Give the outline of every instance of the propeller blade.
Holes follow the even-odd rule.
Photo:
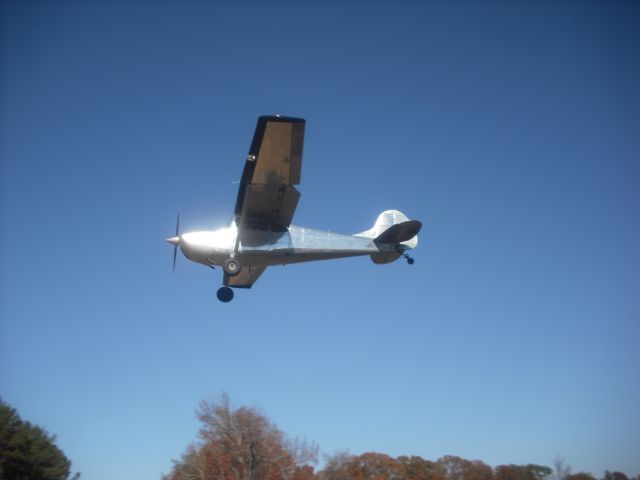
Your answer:
[[[172,272],[175,273],[176,260],[177,254],[177,245],[174,246],[173,257],[173,267]]]
[[[174,246],[173,257],[173,263],[172,272],[175,273],[176,260],[177,256],[177,249],[180,242],[179,229],[180,218],[180,214],[178,211],[177,217],[175,235],[176,236],[171,239],[167,239],[168,242],[173,244]]]

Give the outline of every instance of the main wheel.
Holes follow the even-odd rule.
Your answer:
[[[225,303],[229,302],[233,299],[234,295],[234,294],[233,290],[229,287],[226,286],[219,288],[217,292],[217,297],[220,301]]]
[[[230,276],[234,276],[241,272],[241,267],[238,261],[234,258],[230,258],[225,261],[225,262],[223,266],[223,271]]]

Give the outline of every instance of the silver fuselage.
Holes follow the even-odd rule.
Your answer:
[[[235,257],[242,263],[248,263],[255,267],[262,267],[328,259],[367,255],[388,251],[395,251],[395,248],[387,245],[377,245],[372,238],[355,235],[347,235],[291,225],[286,230],[278,232],[255,229],[243,229],[239,240],[237,226],[233,223],[229,227],[208,231],[195,231],[179,235],[179,245],[183,254],[192,261],[209,266],[222,266],[228,258]]]

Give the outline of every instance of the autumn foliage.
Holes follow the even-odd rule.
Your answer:
[[[478,460],[469,460],[450,455],[444,456],[435,461],[426,460],[418,456],[402,456],[395,458],[385,454],[370,452],[355,456],[344,452],[327,457],[323,469],[316,472],[312,466],[317,460],[317,446],[289,438],[264,416],[254,409],[246,407],[232,408],[227,396],[223,395],[220,402],[204,401],[196,413],[202,424],[199,434],[200,441],[190,446],[180,460],[175,462],[172,471],[162,480],[544,480],[597,480],[591,474],[581,472],[573,474],[559,457],[554,463],[554,470],[546,466],[532,464],[522,465],[500,465],[494,468]],[[618,472],[605,472],[604,480],[633,480]]]
[[[354,456],[346,454],[339,454],[328,459],[325,469],[318,473],[316,478],[323,480],[384,480],[388,479],[437,480],[447,480],[445,469],[439,464],[415,456],[411,457],[402,456],[395,459],[385,454],[368,452],[358,456]]]
[[[305,480],[313,478],[313,469],[307,464],[317,460],[317,447],[297,440],[291,440],[265,417],[252,408],[244,407],[233,409],[227,396],[223,395],[221,402],[203,401],[196,413],[202,424],[199,434],[201,441],[198,445],[191,445],[180,461],[174,462],[174,467],[170,475],[164,477],[167,480]]]

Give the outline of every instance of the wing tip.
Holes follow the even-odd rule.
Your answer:
[[[304,118],[279,115],[263,115],[259,117],[258,122],[272,122],[293,123],[304,123],[305,119]]]

